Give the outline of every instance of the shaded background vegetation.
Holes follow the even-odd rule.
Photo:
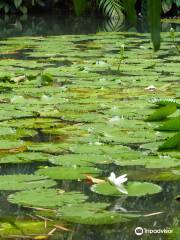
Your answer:
[[[122,11],[128,12],[131,8],[131,15],[134,6],[136,9],[137,13],[143,13],[146,9],[146,4],[149,0],[71,0],[67,1],[61,0],[0,0],[0,7],[1,13],[8,14],[14,14],[19,13],[23,14],[32,13],[55,11],[62,13],[81,15],[82,14],[86,14],[90,15],[99,12],[101,15],[102,11],[106,16],[113,16],[119,12]],[[179,14],[178,9],[180,6],[180,0],[163,0],[159,2],[161,2],[162,8],[162,13],[168,16],[173,16]],[[152,2],[154,1],[149,1]]]
[[[22,15],[21,20],[26,19],[27,14],[35,14],[51,12],[63,15],[74,16],[91,16],[89,15],[103,16],[111,20],[105,28],[105,30],[119,31],[122,23],[125,17],[129,26],[136,28],[140,17],[144,22],[148,22],[147,28],[151,33],[152,40],[155,52],[160,48],[160,35],[161,27],[160,20],[162,16],[166,16],[171,17],[179,15],[180,0],[68,0],[70,1],[57,0],[0,0],[0,10],[1,14],[5,16],[5,22],[10,18],[7,16],[10,16],[17,14]],[[21,28],[21,24],[15,23],[16,27]]]

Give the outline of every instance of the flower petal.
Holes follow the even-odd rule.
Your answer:
[[[118,191],[125,194],[128,194],[128,192],[122,184],[118,186],[116,186]]]
[[[109,175],[108,179],[111,183],[115,184],[116,176],[114,172],[111,172],[110,177]]]
[[[127,181],[129,179],[125,176],[127,176],[127,174],[123,174],[125,175],[122,175],[116,178],[115,180],[115,184],[118,185],[123,183]]]

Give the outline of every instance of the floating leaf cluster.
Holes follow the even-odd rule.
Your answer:
[[[104,224],[112,224],[129,221],[140,217],[141,213],[136,214],[128,212],[112,211],[114,202],[108,202],[108,195],[118,199],[125,196],[106,180],[112,169],[118,176],[127,173],[129,181],[125,185],[128,192],[126,199],[137,198],[157,194],[163,189],[159,184],[152,181],[164,181],[179,180],[180,157],[179,152],[180,143],[179,132],[180,128],[179,109],[180,102],[178,98],[179,92],[178,83],[180,75],[178,50],[174,46],[168,33],[162,34],[164,40],[161,49],[158,53],[153,53],[149,35],[145,34],[127,32],[125,33],[101,33],[86,35],[69,35],[42,37],[20,37],[0,40],[3,47],[0,51],[0,154],[0,166],[7,171],[0,176],[0,190],[6,194],[9,202],[26,208],[41,209],[40,213],[45,217],[67,222],[93,225]],[[120,46],[124,46],[123,62],[120,58]],[[7,233],[6,229],[13,226],[0,226],[3,230],[1,235]],[[91,187],[86,181],[94,179],[98,178]],[[29,172],[25,169],[29,164],[32,168]],[[18,169],[19,164],[26,170],[22,171]],[[101,194],[105,201],[98,200]],[[180,36],[177,32],[176,40],[179,41]],[[35,226],[39,224],[41,229],[41,223],[35,222]],[[50,217],[47,210],[51,211]],[[88,199],[88,193],[92,198]]]

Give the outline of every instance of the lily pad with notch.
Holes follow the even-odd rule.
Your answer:
[[[155,194],[161,192],[161,190],[162,190],[160,186],[152,183],[144,182],[128,182],[126,186],[125,186],[128,193],[127,196],[131,196],[132,197],[136,196],[140,197],[142,196]],[[101,183],[93,185],[91,188],[92,191],[99,194],[109,196],[121,196],[125,195],[126,197],[126,194],[123,194],[119,191],[117,189],[114,185],[112,185],[108,182],[103,182],[105,183]]]

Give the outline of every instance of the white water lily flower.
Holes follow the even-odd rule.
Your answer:
[[[144,89],[151,92],[158,90],[157,89],[154,85],[153,85],[151,85],[146,88]]]
[[[115,186],[118,190],[119,191],[125,194],[129,194],[128,193],[124,186],[123,187],[123,183],[127,181],[128,180],[126,176],[128,175],[126,174],[122,175],[116,178],[116,176],[114,172],[111,172],[110,176],[108,178],[109,182]]]

